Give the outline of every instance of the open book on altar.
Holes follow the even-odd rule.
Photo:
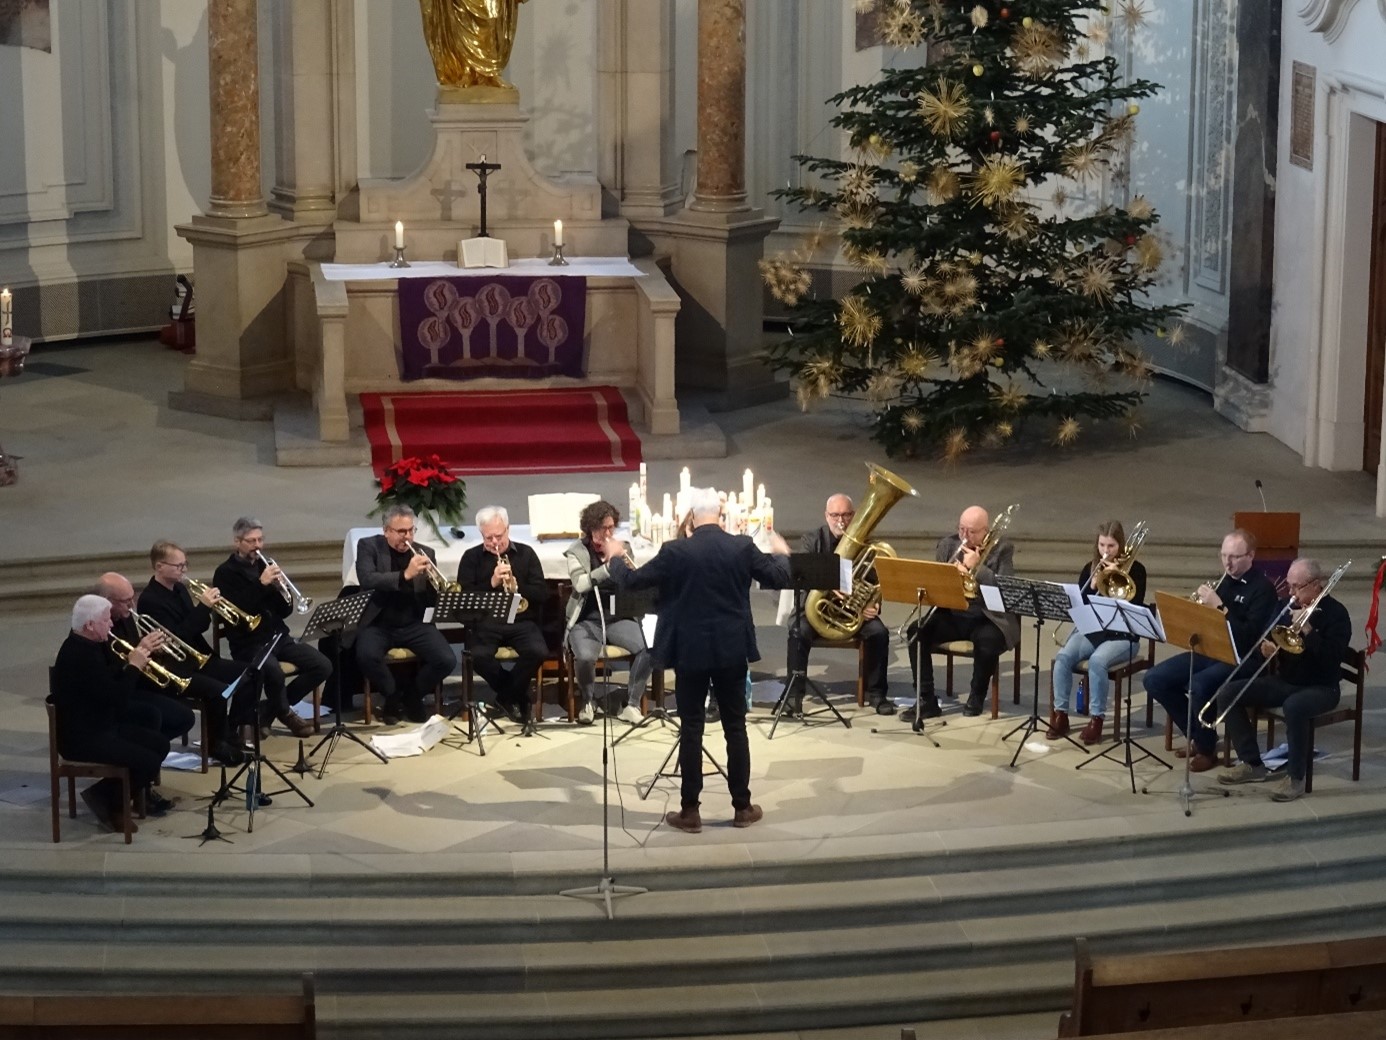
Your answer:
[[[570,540],[581,535],[579,520],[582,509],[601,498],[599,494],[580,492],[566,492],[528,495],[529,521],[533,537],[537,540],[562,538]]]
[[[458,266],[464,268],[505,268],[509,267],[507,246],[504,240],[487,237],[477,237],[459,241],[458,250]]]

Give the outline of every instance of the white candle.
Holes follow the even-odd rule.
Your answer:
[[[648,501],[647,467],[645,462],[641,462],[639,466],[639,481],[640,495],[642,500]]]
[[[554,221],[554,245],[560,247],[564,245],[563,230],[563,224],[561,219]]]
[[[673,518],[673,503],[670,493],[663,493],[662,512],[663,519],[667,522],[671,522]]]
[[[680,493],[687,493],[691,488],[691,475],[689,467],[685,467],[681,470],[680,477]]]
[[[752,500],[754,484],[753,472],[748,468],[743,472],[742,502],[748,505]]]
[[[404,249],[404,226],[402,221],[396,221],[395,226],[395,249]]]
[[[757,487],[757,491],[756,504],[758,509],[763,509],[766,503],[765,483],[760,483]]]
[[[0,293],[0,343],[7,347],[13,344],[13,323],[12,294],[6,286]]]
[[[633,483],[630,487],[628,497],[628,518],[632,527],[632,534],[638,533],[637,520],[637,510],[639,499],[639,484]]]

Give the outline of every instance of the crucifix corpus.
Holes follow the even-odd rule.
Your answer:
[[[489,174],[502,168],[501,164],[487,162],[486,154],[482,154],[479,162],[465,163],[465,168],[476,173],[479,181],[480,225],[478,237],[489,237],[487,226],[487,181]]]

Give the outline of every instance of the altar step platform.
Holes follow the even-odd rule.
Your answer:
[[[1102,952],[1174,950],[1372,934],[1386,930],[1386,862],[1380,855],[1386,793],[1356,789],[1347,797],[1315,797],[1287,806],[1246,799],[1235,814],[1207,812],[1186,820],[1169,794],[1170,812],[1123,821],[1097,820],[823,839],[760,841],[724,830],[711,803],[702,837],[612,853],[617,880],[650,892],[617,903],[615,919],[559,890],[596,883],[601,850],[564,854],[303,855],[153,854],[130,850],[11,849],[0,868],[0,991],[268,992],[292,989],[303,970],[317,974],[319,1035],[337,1038],[435,1038],[584,1040],[745,1034],[1046,1012],[1067,1008],[1073,981],[1072,936],[1084,935]]]

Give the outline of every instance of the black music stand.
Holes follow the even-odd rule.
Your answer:
[[[519,597],[500,588],[476,591],[444,591],[437,594],[433,620],[463,623],[489,618],[499,621],[513,622]],[[473,689],[469,681],[463,701],[447,718],[457,730],[456,717],[464,708],[468,713],[468,727],[462,734],[468,744],[476,742],[480,758],[486,756],[483,733],[487,725],[495,725],[499,733],[505,733],[497,721],[485,716],[478,722],[479,710],[476,703]]]
[[[612,608],[607,617],[617,620],[627,618],[638,619],[649,613],[658,613],[658,588],[644,589],[624,589],[615,591],[608,600]],[[677,736],[680,731],[675,712],[671,712],[664,706],[664,697],[662,693],[659,702],[653,704],[649,712],[639,722],[629,725],[627,730],[610,743],[613,748],[635,733],[657,722],[661,727],[672,726]],[[609,680],[609,667],[604,670]]]
[[[786,587],[794,591],[794,609],[791,621],[790,635],[797,633],[804,618],[804,607],[808,593],[813,591],[834,592],[841,590],[841,570],[844,559],[835,553],[818,552],[789,555],[790,581]],[[806,670],[790,671],[787,666],[786,679],[774,709],[772,724],[766,739],[772,740],[782,716],[792,696],[796,681],[801,685],[804,696],[811,695],[823,704],[825,708],[809,713],[799,713],[802,725],[809,725],[814,717],[831,712],[835,721],[850,729],[851,723],[839,711],[819,684],[808,678]]]
[[[968,603],[964,590],[962,574],[952,562],[925,561],[877,555],[875,566],[883,601],[911,604],[912,610],[902,628],[917,616],[918,622],[912,639],[915,668],[915,718],[910,731],[924,736],[936,747],[940,746],[925,729],[922,714],[922,639],[924,627],[933,610],[938,608],[966,610]]]
[[[1188,701],[1185,735],[1191,751],[1192,745],[1190,735],[1194,713],[1192,690],[1194,660],[1193,655],[1198,654],[1220,662],[1238,665],[1240,660],[1231,635],[1230,623],[1225,616],[1215,608],[1183,597],[1156,591],[1157,610],[1165,630],[1167,644],[1189,651],[1190,655],[1186,693]],[[1194,791],[1191,782],[1191,754],[1185,754],[1184,780],[1176,793],[1183,805],[1185,817],[1191,816]],[[1142,794],[1149,793],[1149,787],[1142,787]],[[1230,791],[1221,791],[1224,797],[1230,796]]]
[[[1118,599],[1105,597],[1092,597],[1086,605],[1088,610],[1074,608],[1071,613],[1076,629],[1085,635],[1107,632],[1123,633],[1135,638],[1135,648],[1139,647],[1140,639],[1149,638],[1164,642],[1165,634],[1159,620],[1149,608]],[[1121,763],[1129,770],[1132,794],[1136,793],[1134,764],[1149,758],[1170,769],[1171,765],[1131,737],[1132,699],[1134,683],[1128,682],[1125,697],[1126,716],[1124,736],[1095,756],[1077,764],[1074,769],[1080,769],[1112,755],[1121,747],[1124,756]],[[1133,757],[1132,748],[1140,750],[1140,757]],[[1091,684],[1091,664],[1088,677]]]
[[[362,592],[353,595],[323,602],[315,609],[300,640],[306,642],[333,634],[341,636],[356,632],[360,626],[362,616],[374,593]],[[344,736],[379,759],[382,764],[388,764],[388,758],[347,727],[344,721],[345,710],[344,695],[340,692],[333,724],[309,754],[310,758],[326,745],[327,749],[318,770],[318,778],[323,779],[331,754]],[[340,678],[341,672],[341,638],[335,641],[334,668]]]
[[[1031,580],[1009,575],[996,575],[996,584],[1001,594],[1003,606],[1006,612],[1034,618],[1035,652],[1033,667],[1033,688],[1032,711],[1029,717],[1002,737],[1005,741],[1018,732],[1022,734],[1010,763],[1011,768],[1015,767],[1026,740],[1041,727],[1039,711],[1041,629],[1044,622],[1050,620],[1065,620],[1069,619],[1070,603],[1069,596],[1062,586],[1052,582]],[[1088,755],[1088,749],[1066,734],[1063,738]]]

